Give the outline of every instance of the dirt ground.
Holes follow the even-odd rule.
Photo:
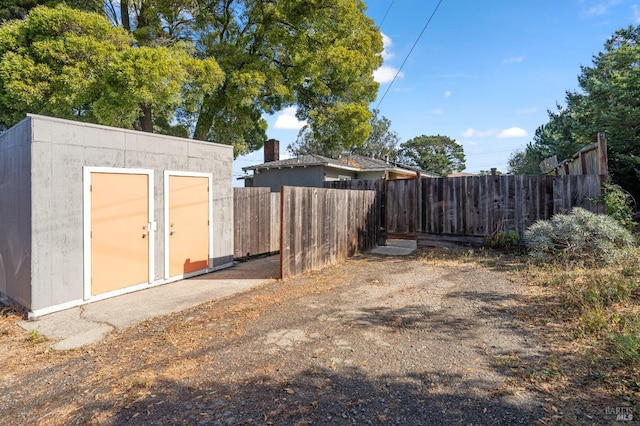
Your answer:
[[[514,367],[548,365],[550,352],[538,330],[519,318],[526,304],[526,285],[504,265],[491,268],[472,261],[435,261],[422,254],[405,257],[385,257],[368,254],[291,280],[269,282],[256,289],[150,321],[110,334],[104,341],[81,349],[63,352],[50,350],[52,341],[36,334],[30,334],[14,325],[18,317],[7,311],[0,320],[0,411],[4,425],[47,424],[163,425],[172,424],[221,425],[392,424],[554,424],[560,420],[588,424],[608,424],[613,419],[603,416],[602,409],[585,401],[584,407],[568,409],[538,386],[528,386],[514,371]]]

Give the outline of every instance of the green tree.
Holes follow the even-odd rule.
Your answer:
[[[574,125],[573,136],[582,145],[594,143],[598,132],[603,131],[607,134],[609,153],[609,168],[613,181],[634,195],[637,200],[640,196],[640,26],[619,30],[605,43],[604,50],[593,58],[593,67],[583,67],[578,80],[584,94],[569,94],[567,99],[572,112],[579,118]]]
[[[382,159],[386,156],[390,158],[395,158],[399,139],[398,135],[390,129],[392,123],[388,118],[379,116],[379,110],[375,109],[371,113],[369,124],[371,131],[368,138],[362,145],[352,146],[348,148],[340,144],[326,143],[315,139],[315,134],[311,131],[310,126],[306,126],[301,130],[295,143],[290,145],[287,149],[296,154],[316,154],[334,158],[344,155],[356,154],[373,158]]]
[[[304,132],[323,145],[351,147],[362,144],[370,133],[368,104],[375,99],[378,87],[371,73],[381,65],[382,40],[378,29],[364,13],[365,5],[362,0],[283,0],[278,2],[259,0],[218,0],[206,2],[155,0],[143,0],[136,2],[109,0],[106,7],[107,14],[113,22],[132,32],[139,45],[168,45],[178,40],[197,39],[196,57],[215,58],[226,76],[222,85],[206,93],[196,111],[181,111],[176,115],[180,125],[192,130],[195,139],[232,144],[236,155],[260,148],[266,140],[266,122],[262,117],[290,106],[296,106],[298,118],[307,121],[308,125]]]
[[[375,109],[372,112],[370,122],[371,132],[368,138],[363,145],[354,147],[351,152],[355,154],[378,159],[383,159],[387,156],[391,159],[396,158],[400,138],[396,132],[391,130],[391,122],[388,118],[381,116],[379,110]]]
[[[399,158],[400,162],[410,165],[416,166],[422,169],[442,176],[446,176],[453,172],[465,170],[465,156],[463,147],[454,140],[446,136],[437,135],[433,136],[422,135],[409,140],[401,144],[399,150]]]
[[[177,109],[194,111],[201,104],[204,93],[215,89],[224,77],[213,59],[199,60],[194,58],[186,45],[180,43],[170,47],[134,47],[134,41],[124,30],[113,27],[107,19],[100,15],[59,6],[53,9],[40,6],[32,10],[25,19],[5,23],[0,29],[0,129],[6,129],[22,119],[25,113],[30,112],[102,124],[152,131],[154,115],[162,124],[171,121]]]
[[[509,172],[513,174],[526,175],[534,175],[543,173],[539,164],[544,160],[555,155],[559,161],[569,158],[583,146],[583,145],[576,141],[572,133],[575,122],[575,114],[570,110],[557,105],[555,111],[548,110],[549,122],[537,128],[533,139],[524,149],[514,151],[509,160]]]
[[[560,161],[568,158],[582,147],[596,142],[597,132],[605,132],[608,140],[609,170],[613,181],[632,194],[636,199],[640,199],[640,66],[640,27],[631,27],[617,31],[604,45],[604,50],[593,57],[592,66],[582,67],[578,80],[580,91],[566,93],[566,107],[554,112],[549,111],[549,122],[542,126],[532,142],[525,150],[525,155],[520,155],[517,151],[512,157],[514,167],[510,171],[517,172],[524,169],[533,170],[532,163],[555,154]]]
[[[530,142],[526,147],[520,150],[517,150],[512,153],[508,161],[508,173],[516,175],[536,175],[541,174],[541,170],[539,164],[548,157],[543,154]]]
[[[38,6],[43,6],[54,7],[59,4],[64,3],[70,7],[87,11],[98,12],[102,12],[103,2],[99,0],[48,0],[44,1],[40,0],[0,0],[0,24],[9,20],[20,19],[24,19],[30,10]]]

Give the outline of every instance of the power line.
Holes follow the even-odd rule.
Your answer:
[[[384,22],[395,1],[396,0],[392,0],[383,17],[379,25],[380,30],[381,29]]]
[[[376,107],[376,109],[379,109],[380,105],[386,96],[394,82],[395,82],[402,69],[422,36],[426,30],[438,9],[443,1],[444,0],[439,0],[431,15],[423,27],[421,31],[401,65],[397,71],[394,77],[381,98]],[[390,5],[389,9],[392,7]]]

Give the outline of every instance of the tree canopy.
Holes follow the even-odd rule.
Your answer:
[[[102,11],[103,3],[101,0],[0,0],[0,25],[5,21],[17,19],[24,19],[30,10],[38,6],[43,6],[54,7],[59,4],[64,3],[68,6],[77,9],[96,12],[98,13]]]
[[[350,153],[378,159],[385,159],[387,156],[392,159],[396,157],[400,139],[397,133],[391,129],[391,121],[384,116],[380,116],[380,111],[375,108],[372,112],[370,121],[371,131],[369,137],[363,145],[353,147]]]
[[[205,94],[221,84],[223,74],[213,59],[195,59],[186,44],[176,44],[170,47],[135,47],[133,38],[122,29],[113,27],[107,19],[97,14],[76,10],[61,5],[54,8],[36,7],[24,19],[7,22],[0,27],[0,128],[7,128],[22,119],[25,113],[30,112],[127,128],[136,128],[149,131],[153,130],[153,115],[161,122],[171,121],[177,109],[194,110]]]
[[[401,143],[399,150],[399,162],[409,165],[413,165],[422,169],[442,176],[446,176],[453,172],[465,170],[465,156],[463,147],[454,140],[446,136],[439,135],[433,136],[422,135]]]
[[[295,143],[291,145],[287,148],[295,154],[317,154],[332,158],[338,158],[339,156],[355,154],[373,158],[382,159],[388,155],[391,159],[396,156],[397,148],[399,137],[396,132],[391,130],[391,122],[388,118],[379,115],[379,110],[375,109],[371,112],[368,124],[371,130],[367,139],[362,144],[350,144],[346,145],[341,143],[325,143],[321,140],[317,139],[308,125],[301,130]]]
[[[111,56],[103,56],[113,48],[95,49],[91,55],[104,55],[94,60],[107,68],[107,80],[139,94],[140,126],[148,130],[151,122],[155,131],[174,134],[186,133],[196,139],[232,144],[236,156],[260,148],[266,139],[267,122],[262,117],[295,105],[298,118],[308,122],[306,132],[321,144],[341,146],[358,146],[366,140],[370,132],[368,104],[375,99],[378,88],[372,74],[382,63],[382,37],[373,21],[364,14],[366,4],[361,0],[286,0],[278,1],[250,0],[178,1],[154,0],[106,0],[103,13],[132,38],[124,43],[133,50],[119,57],[123,71],[117,72]],[[173,76],[163,81],[172,87],[183,85],[178,105],[173,94],[161,90],[157,72],[173,72],[173,65],[161,66],[160,70],[140,69],[152,61],[169,58],[179,61],[185,77]],[[134,103],[113,91],[103,96],[103,105],[96,109],[105,114]],[[52,92],[44,91],[38,94],[40,104],[47,104]],[[26,7],[13,14],[17,17],[31,6],[27,0],[14,0]],[[212,70],[212,78],[203,83],[203,78],[202,67]],[[147,75],[144,91],[141,85],[141,77],[131,82],[131,76]],[[94,111],[78,118],[90,121],[96,119]],[[71,86],[89,84],[75,81],[77,77],[68,76]],[[224,81],[215,69],[214,62],[223,71]],[[184,60],[185,53],[195,61],[187,64]],[[59,116],[70,116],[48,110],[41,110]],[[108,97],[117,104],[109,109]],[[87,59],[85,68],[94,65]],[[94,0],[76,0],[90,4]],[[47,83],[42,75],[39,81]]]
[[[333,146],[360,144],[366,139],[370,130],[368,104],[374,100],[379,85],[373,80],[373,71],[381,65],[382,40],[378,29],[364,13],[365,5],[362,0],[286,0],[277,2],[258,0],[217,0],[206,2],[147,0],[137,2],[108,0],[106,10],[113,22],[131,31],[140,45],[166,45],[178,40],[190,39],[197,40],[195,56],[216,59],[225,74],[225,83],[208,93],[195,111],[183,111],[176,116],[181,125],[191,128],[195,139],[232,144],[236,155],[243,154],[261,147],[266,139],[267,124],[262,114],[272,114],[287,106],[297,106],[297,117],[308,122],[305,133],[320,143]]]
[[[618,31],[604,44],[604,51],[594,56],[592,66],[582,66],[578,81],[580,90],[566,93],[566,107],[558,107],[556,111],[549,111],[549,122],[538,128],[533,141],[523,150],[513,153],[510,162],[510,171],[514,173],[539,172],[537,165],[542,159],[555,155],[561,160],[568,158],[582,147],[596,142],[597,132],[606,132],[609,151],[609,170],[613,180],[640,200],[640,27],[629,27]]]

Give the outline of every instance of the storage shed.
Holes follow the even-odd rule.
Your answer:
[[[231,266],[233,261],[233,236],[232,147],[224,145],[107,127],[29,114],[25,119],[0,136],[0,296],[14,301],[27,308],[31,318],[85,303]]]

